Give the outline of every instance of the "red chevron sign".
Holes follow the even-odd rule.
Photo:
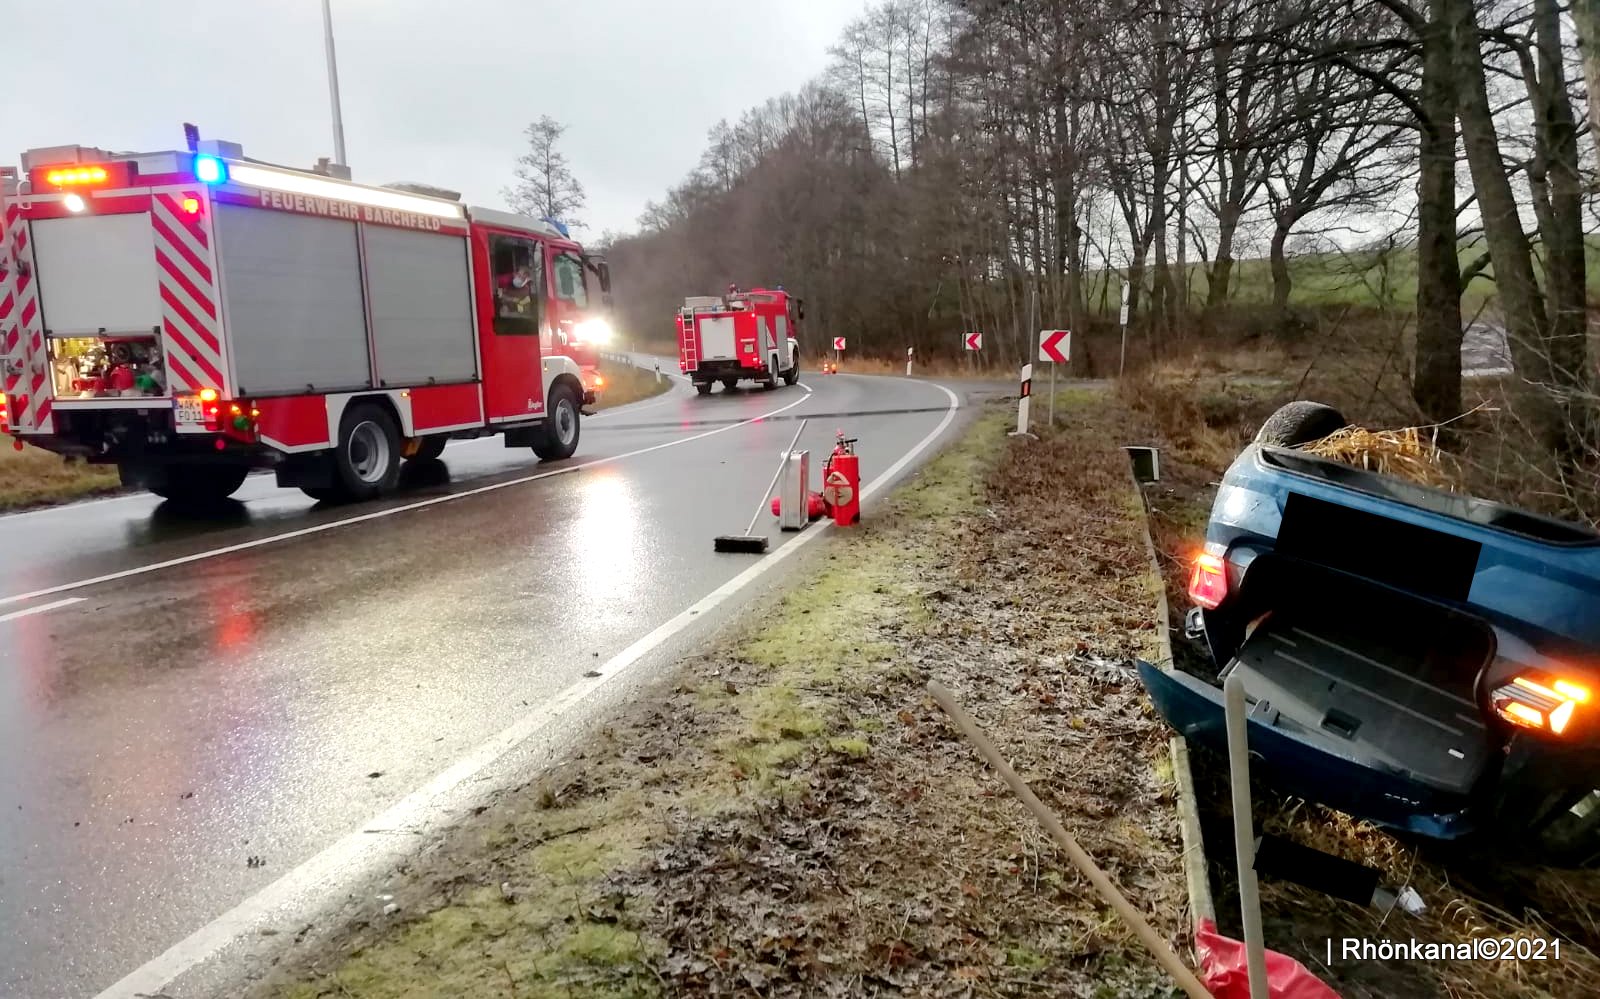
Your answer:
[[[1071,333],[1067,330],[1043,330],[1040,335],[1039,360],[1062,364],[1068,363],[1070,358],[1070,342]]]

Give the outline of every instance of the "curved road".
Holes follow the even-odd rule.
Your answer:
[[[237,920],[212,921],[272,886],[315,895],[323,878],[307,861],[352,848],[370,818],[416,802],[419,789],[490,778],[471,769],[535,735],[557,740],[536,718],[565,712],[591,672],[661,644],[663,654],[686,651],[718,615],[697,631],[665,626],[739,587],[756,558],[712,553],[712,536],[742,531],[800,416],[812,418],[801,444],[813,453],[813,480],[838,426],[861,438],[863,474],[870,481],[906,455],[928,455],[958,396],[928,381],[814,374],[800,387],[698,397],[681,381],[666,395],[585,420],[578,459],[546,466],[494,439],[454,443],[392,500],[356,507],[321,507],[261,476],[248,481],[235,503],[206,523],[180,517],[151,497],[135,495],[0,518],[0,943],[0,997],[92,996],[135,980],[166,981],[146,964],[168,949],[167,971],[210,953],[195,940],[224,943]],[[776,549],[794,542],[763,517]]]

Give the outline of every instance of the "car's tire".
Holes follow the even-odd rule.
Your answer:
[[[340,497],[338,491],[330,487],[316,487],[302,486],[300,488],[303,494],[317,502],[337,502]]]
[[[346,409],[341,421],[337,447],[333,455],[333,496],[352,501],[365,501],[392,491],[399,482],[401,459],[401,438],[393,417],[385,408],[371,403],[360,403]]]
[[[119,467],[119,474],[125,485],[135,480],[153,494],[178,503],[193,504],[217,503],[229,497],[241,487],[250,470],[243,466],[207,464],[176,464],[146,468],[136,471]]]
[[[713,382],[695,382],[694,384],[698,395],[705,396],[711,393],[713,386]]]
[[[532,449],[541,460],[551,461],[569,458],[577,451],[581,429],[580,403],[576,395],[569,386],[557,384],[551,391],[544,428],[543,440]]]
[[[732,392],[737,390],[738,378],[727,378],[722,381],[725,392]]]
[[[793,386],[799,381],[799,365],[798,358],[796,358],[794,364],[782,374],[783,380],[786,385]]]
[[[1335,408],[1319,403],[1304,400],[1286,403],[1265,420],[1254,439],[1257,444],[1297,447],[1323,438],[1349,425],[1344,416]]]
[[[443,452],[448,441],[448,437],[441,435],[423,437],[414,452],[405,456],[408,461],[428,461],[438,459]]]

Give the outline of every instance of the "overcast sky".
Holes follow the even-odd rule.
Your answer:
[[[863,0],[333,0],[347,150],[355,179],[366,182],[419,181],[462,191],[470,203],[500,207],[526,124],[546,113],[570,126],[563,147],[588,194],[588,231],[631,229],[646,200],[657,199],[695,165],[714,122],[800,85],[824,69],[827,51],[846,22],[863,10]],[[5,0],[0,25],[10,63],[0,104],[0,164],[15,165],[26,148],[72,143],[141,152],[182,147],[181,122],[194,121],[206,137],[238,140],[252,158],[304,167],[333,152],[319,0],[76,0],[48,4]]]

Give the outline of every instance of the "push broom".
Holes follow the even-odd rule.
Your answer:
[[[757,505],[755,514],[751,519],[744,534],[735,536],[719,536],[714,539],[714,550],[718,552],[763,554],[767,551],[769,543],[767,535],[753,535],[754,527],[766,506],[767,500],[776,486],[788,462],[788,454],[792,452],[805,428],[807,421],[802,419],[796,433],[788,448],[783,452],[778,469]]]

